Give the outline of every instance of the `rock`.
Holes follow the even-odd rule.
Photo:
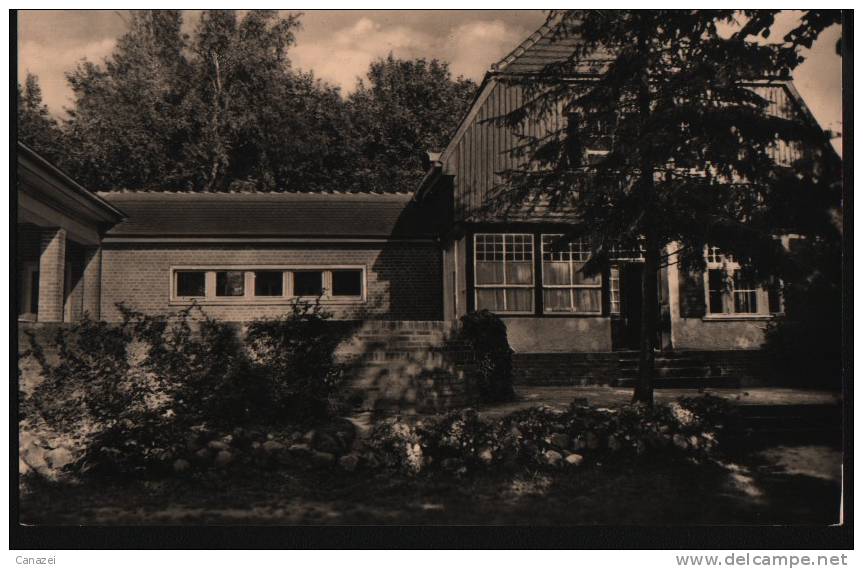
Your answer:
[[[370,469],[376,469],[380,466],[380,462],[377,457],[373,452],[368,452],[363,455],[363,459],[366,465]]]
[[[317,465],[322,466],[327,466],[331,465],[335,462],[336,458],[334,454],[325,452],[313,451],[311,457],[312,461]]]
[[[207,447],[214,450],[219,451],[226,451],[230,449],[230,445],[222,440],[213,440],[208,443]]]
[[[313,432],[311,441],[314,448],[324,452],[340,455],[349,453],[356,437],[357,430],[355,425],[350,421],[346,419],[335,419]]]
[[[574,466],[578,466],[582,464],[585,458],[581,455],[576,453],[572,453],[565,457],[565,462],[569,465]]]
[[[220,450],[216,456],[215,461],[215,465],[222,467],[226,466],[234,461],[234,456],[226,450]]]
[[[191,464],[187,460],[183,459],[176,459],[173,464],[173,468],[174,472],[179,473],[183,473],[189,471],[191,468]]]
[[[491,448],[486,447],[482,449],[478,452],[478,457],[484,464],[489,464],[493,461],[494,457],[493,450],[492,452]]]
[[[74,458],[71,452],[67,449],[63,447],[59,447],[48,451],[45,455],[46,460],[52,469],[60,469],[74,461]]]
[[[562,454],[556,451],[552,450],[547,450],[543,455],[545,463],[551,466],[558,466],[563,458]]]
[[[595,450],[601,447],[601,442],[600,437],[595,433],[591,431],[591,432],[586,433],[585,438],[586,443],[586,447],[591,450]]]
[[[200,448],[194,455],[195,458],[203,462],[209,461],[211,457],[211,450],[207,448]]]
[[[316,431],[313,429],[308,431],[304,434],[302,438],[306,441],[311,443],[315,437]]]
[[[294,454],[304,455],[310,453],[312,449],[308,444],[304,443],[297,443],[289,446],[287,449],[289,453]]]
[[[698,449],[701,445],[701,441],[700,440],[696,435],[693,435],[689,437],[688,441],[692,448]]]
[[[262,447],[266,452],[271,453],[277,452],[281,451],[285,449],[284,445],[276,441],[272,440],[268,440],[263,443]]]
[[[548,442],[552,445],[556,447],[561,449],[565,449],[569,447],[570,443],[570,436],[564,433],[556,432],[549,436]]]
[[[688,448],[689,444],[687,440],[683,435],[679,434],[674,434],[672,440],[673,444],[682,450],[686,450]]]
[[[346,449],[342,445],[337,438],[327,433],[317,433],[313,442],[313,447],[317,450],[337,455],[343,454]]]
[[[349,472],[353,472],[357,467],[359,463],[360,459],[359,455],[352,453],[343,456],[339,458],[338,462],[341,468]]]

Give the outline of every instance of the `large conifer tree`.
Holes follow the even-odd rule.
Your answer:
[[[505,173],[496,205],[507,206],[544,195],[553,206],[571,210],[571,236],[589,239],[593,253],[585,271],[598,271],[613,255],[614,247],[644,249],[639,374],[633,400],[652,404],[654,359],[659,311],[657,286],[659,269],[668,262],[670,248],[684,268],[704,268],[703,250],[709,244],[731,253],[757,277],[779,265],[782,249],[775,237],[806,216],[827,217],[828,197],[812,189],[826,189],[831,172],[820,166],[825,140],[823,133],[809,122],[767,113],[768,102],[752,86],[766,79],[785,80],[801,59],[793,41],[772,44],[753,40],[766,29],[763,25],[738,27],[739,12],[727,10],[626,10],[553,13],[554,38],[579,38],[579,47],[562,60],[547,64],[539,74],[505,79],[520,85],[525,93],[522,106],[498,120],[515,129],[559,111],[570,118],[568,124],[534,137],[526,135],[514,153],[522,158],[521,166]],[[609,127],[613,141],[607,154],[586,164],[579,150],[589,123],[598,121]],[[796,164],[779,164],[774,151],[779,143],[802,150]]]

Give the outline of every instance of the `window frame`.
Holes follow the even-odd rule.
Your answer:
[[[569,242],[568,257],[567,262],[569,269],[570,284],[556,285],[547,284],[544,277],[545,271],[546,237],[553,238],[561,238],[565,234],[540,233],[540,252],[541,288],[543,296],[542,315],[570,315],[599,316],[603,315],[603,277],[601,273],[596,275],[597,282],[592,284],[574,284],[576,270],[574,264],[582,265],[588,261],[590,256],[588,252],[587,258],[576,260],[572,246],[574,242]],[[549,310],[546,305],[544,293],[545,289],[562,289],[570,291],[570,302],[571,310]],[[598,309],[594,311],[581,311],[575,310],[575,293],[576,289],[599,290],[599,296]],[[578,255],[583,255],[584,247],[589,248],[589,244],[581,239],[577,239],[580,246]]]
[[[479,290],[504,290],[504,301],[506,305],[506,290],[516,288],[532,290],[530,310],[521,311],[509,310],[489,310],[496,314],[507,315],[536,315],[537,308],[536,288],[537,284],[535,234],[527,232],[493,232],[485,231],[473,233],[472,238],[473,249],[472,253],[473,285],[473,305],[475,309],[479,310],[478,294]],[[501,235],[503,242],[503,252],[504,258],[500,260],[503,264],[503,284],[477,284],[477,237],[482,236],[496,236]],[[531,284],[507,284],[506,279],[506,236],[530,237],[530,248]]]
[[[735,277],[743,268],[733,255],[725,254],[716,246],[706,246],[704,252],[706,265],[704,270],[705,320],[727,320],[760,319],[770,318],[768,293],[765,288],[754,283],[752,288],[745,288],[737,289],[735,283]],[[722,312],[712,312],[711,307],[711,292],[715,290],[710,286],[710,273],[714,270],[722,271],[723,282],[731,286],[721,289],[721,296]],[[737,294],[752,294],[755,302],[754,311],[746,312],[737,312]]]
[[[220,264],[218,265],[179,265],[169,267],[169,305],[184,305],[194,301],[203,305],[288,305],[297,300],[315,300],[318,296],[297,296],[293,295],[294,285],[293,273],[297,271],[322,271],[323,295],[319,298],[323,304],[354,304],[367,302],[368,276],[367,266],[358,264],[296,265],[289,264],[269,265],[242,265]],[[332,296],[331,291],[331,274],[337,270],[357,270],[361,272],[361,296]],[[205,273],[205,297],[177,296],[176,274],[183,271],[199,271]],[[244,273],[244,296],[216,296],[216,273],[224,271],[239,271]],[[255,273],[258,271],[282,272],[282,296],[255,296]]]

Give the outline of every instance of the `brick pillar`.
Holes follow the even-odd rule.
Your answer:
[[[102,256],[101,247],[87,247],[84,252],[83,293],[83,311],[88,314],[91,319],[96,320],[100,319],[101,287],[101,262]]]
[[[65,262],[66,254],[66,229],[47,229],[42,232],[41,239],[39,270],[39,293],[37,322],[63,322],[64,304]]]

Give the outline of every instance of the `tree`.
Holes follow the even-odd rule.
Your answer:
[[[177,160],[188,137],[188,118],[183,106],[188,93],[191,64],[186,58],[187,40],[181,31],[182,19],[179,10],[133,12],[129,24],[129,31],[119,39],[113,54],[102,66],[85,60],[66,76],[76,101],[65,127],[69,137],[70,170],[74,177],[93,190],[105,189],[153,187],[174,187],[183,183],[182,172]]]
[[[222,191],[234,189],[278,190],[313,190],[345,184],[346,167],[353,164],[349,117],[339,91],[291,68],[287,50],[294,44],[299,21],[297,16],[280,17],[276,11],[252,10],[240,19],[234,11],[205,11],[190,37],[182,32],[182,15],[177,11],[144,11],[132,13],[128,32],[121,37],[113,54],[101,65],[85,61],[67,76],[76,99],[67,124],[75,176],[93,189],[132,189]]]
[[[752,41],[764,27],[744,25],[729,36],[720,33],[720,24],[735,25],[739,14],[730,10],[665,11],[572,11],[552,14],[555,40],[578,37],[580,46],[562,60],[549,63],[536,75],[509,78],[524,90],[523,104],[498,120],[516,130],[528,121],[539,121],[561,107],[569,123],[539,135],[525,134],[515,153],[522,165],[505,173],[496,205],[506,206],[545,196],[552,207],[571,208],[571,236],[588,238],[593,251],[584,272],[595,273],[612,258],[614,247],[643,248],[642,317],[638,381],[633,396],[634,401],[652,404],[654,359],[659,312],[656,275],[675,256],[685,269],[704,269],[704,248],[710,244],[734,255],[757,278],[766,278],[766,269],[781,266],[785,257],[776,237],[802,218],[803,204],[827,200],[810,189],[827,185],[831,169],[812,166],[824,156],[806,149],[794,167],[777,163],[772,152],[779,141],[804,149],[824,148],[824,133],[803,121],[767,114],[767,103],[750,84],[765,77],[786,78],[801,59],[794,43],[774,44]],[[591,136],[585,128],[590,120],[613,125],[613,145],[597,162],[586,163],[577,149],[579,137]],[[750,12],[750,20],[762,19],[758,13]]]
[[[17,87],[17,122],[18,140],[52,161],[59,162],[63,155],[62,132],[57,122],[51,115],[47,107],[43,102],[41,89],[36,76],[28,72],[23,89],[20,82]]]
[[[364,189],[378,191],[412,191],[424,176],[423,153],[428,150],[436,151],[441,150],[465,113],[472,100],[477,87],[473,81],[460,77],[453,79],[447,63],[434,59],[401,60],[391,54],[386,58],[372,62],[367,75],[367,82],[360,80],[355,91],[349,98],[359,154],[360,167],[356,173]]]

